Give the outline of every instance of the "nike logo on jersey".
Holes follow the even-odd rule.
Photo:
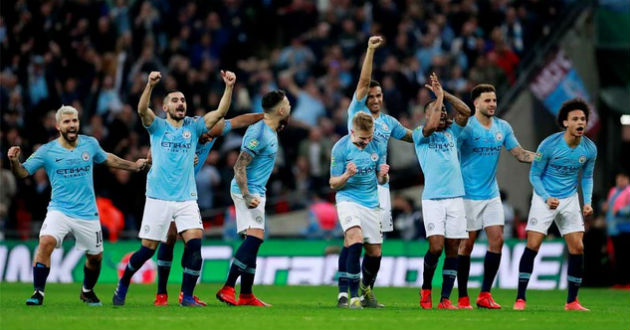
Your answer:
[[[60,161],[64,159],[62,158],[55,158],[55,162],[59,162]]]

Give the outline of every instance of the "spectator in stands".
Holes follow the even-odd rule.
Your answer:
[[[615,269],[615,274],[614,279],[615,287],[624,288],[630,288],[630,258],[630,178],[627,173],[622,172],[616,175],[616,186],[610,189],[607,200],[601,209],[606,212],[606,218],[608,234],[612,241],[613,245],[613,251],[609,251],[614,261]]]

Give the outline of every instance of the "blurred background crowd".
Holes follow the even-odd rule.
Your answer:
[[[375,54],[373,77],[382,83],[386,112],[398,119],[404,126],[413,129],[423,120],[422,105],[432,97],[423,87],[429,73],[436,72],[447,90],[471,104],[468,93],[476,83],[492,83],[501,91],[515,82],[520,70],[519,62],[538,40],[548,35],[571,1],[555,0],[444,0],[424,1],[402,0],[230,0],[213,1],[119,0],[30,1],[20,0],[0,3],[0,81],[2,185],[0,200],[1,231],[5,238],[35,238],[50,198],[50,185],[43,169],[24,180],[16,180],[9,171],[6,153],[11,145],[20,145],[25,157],[57,135],[54,112],[62,103],[79,109],[83,133],[96,137],[105,150],[130,160],[147,156],[149,139],[136,114],[136,107],[149,71],[162,71],[163,79],[154,92],[151,106],[160,115],[165,90],[181,90],[186,96],[189,116],[199,115],[216,108],[224,88],[219,73],[220,69],[235,70],[237,81],[228,118],[248,112],[261,112],[261,95],[273,89],[285,89],[293,106],[291,123],[280,136],[280,148],[275,169],[268,186],[268,211],[271,215],[301,210],[308,219],[299,234],[314,238],[339,236],[333,197],[327,185],[330,151],[337,139],[346,134],[347,109],[355,88],[369,35],[383,35],[387,44]],[[112,239],[135,237],[142,215],[146,174],[96,167],[94,179],[103,224]],[[199,205],[208,229],[225,226],[225,238],[235,237],[230,228],[234,221],[228,189],[244,130],[237,130],[218,140],[197,177]],[[419,204],[398,191],[422,184],[422,173],[410,148],[391,148],[393,214],[396,228],[392,236],[410,240],[425,237]],[[514,209],[505,194],[506,237],[523,238],[527,210]],[[608,208],[597,208],[602,218]],[[606,206],[604,193],[600,192],[600,201]],[[622,178],[615,186],[624,189]],[[630,232],[622,226],[621,233]]]

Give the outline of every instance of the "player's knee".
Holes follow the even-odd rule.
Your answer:
[[[101,265],[102,259],[102,253],[98,253],[100,254],[94,255],[86,254],[86,262],[88,263],[89,267],[98,267]]]
[[[432,244],[429,249],[430,253],[434,254],[435,255],[441,255],[442,252],[444,248],[444,245],[442,244]]]
[[[504,240],[503,235],[498,235],[489,241],[489,249],[491,252],[500,253],[504,243]]]
[[[474,241],[470,240],[465,240],[459,245],[458,254],[461,255],[470,256],[472,252],[474,245]]]
[[[577,254],[583,254],[584,252],[584,246],[582,242],[580,241],[579,241],[569,246],[569,253],[572,254],[576,255]]]
[[[53,253],[52,252],[55,248],[57,244],[57,243],[56,239],[52,236],[46,235],[40,237],[39,246],[38,248],[40,253],[49,254]]]

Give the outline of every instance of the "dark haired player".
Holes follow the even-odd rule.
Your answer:
[[[461,242],[458,255],[458,290],[459,294],[458,307],[462,309],[472,309],[468,295],[467,289],[470,267],[470,258],[475,240],[482,229],[486,232],[488,239],[488,248],[484,262],[484,273],[481,291],[475,304],[480,308],[497,309],[502,307],[492,299],[490,291],[500,264],[503,242],[504,212],[496,178],[497,166],[501,150],[505,147],[520,162],[531,163],[535,153],[523,149],[519,144],[509,123],[496,117],[497,103],[496,91],[493,85],[487,84],[479,84],[472,89],[471,94],[475,109],[475,115],[470,118],[466,127],[458,139],[460,151],[460,159],[465,191],[464,201],[469,237]],[[447,100],[449,94],[445,93]]]
[[[517,299],[513,308],[517,310],[524,310],[526,306],[526,288],[533,270],[535,257],[549,228],[554,221],[566,242],[569,254],[568,277],[568,294],[565,310],[589,311],[579,303],[577,296],[582,279],[584,247],[583,243],[584,225],[583,216],[589,216],[594,212],[591,203],[593,184],[593,172],[598,149],[592,141],[583,135],[587,126],[589,114],[589,105],[583,99],[572,99],[563,104],[558,114],[557,121],[564,131],[553,134],[542,141],[537,150],[530,172],[530,181],[534,189],[527,227],[527,244],[520,261],[518,291]],[[577,191],[579,171],[583,171],[581,182],[584,206],[581,211]]]
[[[277,131],[285,126],[291,111],[291,106],[284,91],[278,90],[265,94],[262,99],[264,114],[263,120],[249,126],[242,141],[241,151],[234,167],[235,176],[231,184],[231,195],[235,205],[236,213],[237,232],[245,235],[245,239],[235,254],[227,279],[223,287],[216,294],[217,299],[230,305],[271,306],[254,296],[252,289],[256,268],[256,261],[258,250],[264,239],[265,221],[265,195],[267,182],[273,170],[278,149],[278,142]],[[238,301],[236,300],[234,287],[238,277],[241,277],[241,288]]]

